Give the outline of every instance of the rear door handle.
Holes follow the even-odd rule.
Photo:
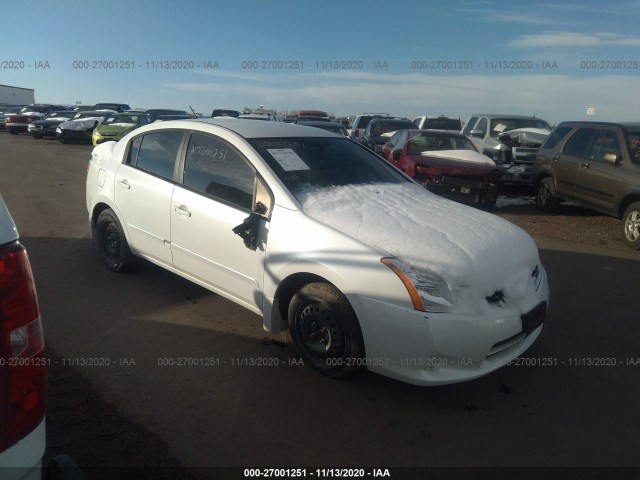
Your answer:
[[[175,206],[174,209],[180,216],[187,217],[191,217],[191,212],[189,212],[186,206],[182,205],[178,206]]]
[[[127,181],[128,180],[118,180],[118,182],[117,182],[120,186],[122,188],[127,190],[131,188]]]
[[[584,168],[586,169],[590,168],[590,164],[588,163],[580,163],[579,166],[580,168]]]

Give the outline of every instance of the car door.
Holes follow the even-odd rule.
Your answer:
[[[615,164],[608,161],[604,157],[621,161],[623,157],[622,143],[624,139],[619,132],[611,128],[602,128],[598,130],[589,152],[578,166],[575,187],[575,198],[582,203],[595,209],[616,215],[616,208],[615,201],[622,188],[621,171],[620,164]]]
[[[265,255],[264,244],[253,250],[246,247],[242,239],[233,232],[233,228],[241,224],[248,218],[253,206],[254,190],[257,179],[255,171],[246,158],[228,142],[219,137],[210,134],[192,133],[189,138],[181,167],[181,184],[176,185],[171,203],[171,237],[174,267],[198,282],[258,313],[262,312],[264,259]]]
[[[126,226],[129,236],[129,243],[132,250],[159,263],[166,265],[172,265],[170,222],[170,214],[171,200],[174,188],[174,172],[178,155],[184,135],[183,131],[161,131],[144,134],[131,140],[126,161],[117,169],[115,181],[115,203],[121,215],[120,219]]]
[[[576,199],[576,182],[580,165],[587,160],[597,133],[597,129],[592,127],[583,127],[577,129],[564,144],[559,152],[552,157],[551,161],[555,179],[556,179],[555,185],[556,193],[561,197],[569,200]]]

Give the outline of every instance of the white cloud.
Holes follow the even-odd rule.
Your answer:
[[[507,46],[522,48],[564,47],[599,47],[640,46],[640,37],[636,36],[626,36],[614,33],[602,32],[587,34],[575,32],[553,31],[545,31],[541,34],[523,35],[516,39],[509,42]]]
[[[640,100],[631,93],[637,91],[637,78],[632,76],[613,75],[584,78],[559,74],[506,75],[501,76],[467,75],[434,76],[415,74],[393,74],[393,83],[388,82],[388,76],[371,73],[348,72],[319,76],[315,79],[301,75],[291,75],[286,82],[276,85],[268,85],[257,83],[166,83],[162,87],[207,98],[223,96],[228,103],[242,105],[267,104],[276,109],[312,107],[325,109],[340,115],[354,114],[364,111],[386,111],[390,113],[410,117],[422,114],[444,114],[465,119],[471,114],[477,112],[525,114],[534,114],[553,123],[564,120],[583,119],[586,106],[598,106],[599,120],[636,120],[640,106]]]

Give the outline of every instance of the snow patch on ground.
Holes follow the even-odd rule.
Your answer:
[[[501,208],[509,206],[513,206],[528,205],[535,204],[535,197],[531,196],[532,197],[519,197],[511,198],[501,195],[499,195],[496,204],[496,208]]]

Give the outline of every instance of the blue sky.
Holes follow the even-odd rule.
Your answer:
[[[472,112],[534,114],[553,123],[564,120],[587,119],[586,107],[596,107],[597,120],[640,120],[640,0],[593,2],[572,0],[553,3],[524,1],[324,0],[156,0],[59,0],[3,1],[0,84],[36,89],[36,101],[68,103],[127,102],[133,107],[194,109],[208,114],[215,108],[267,107],[280,111],[312,108],[343,116],[373,110],[409,117],[444,114],[466,119]]]

